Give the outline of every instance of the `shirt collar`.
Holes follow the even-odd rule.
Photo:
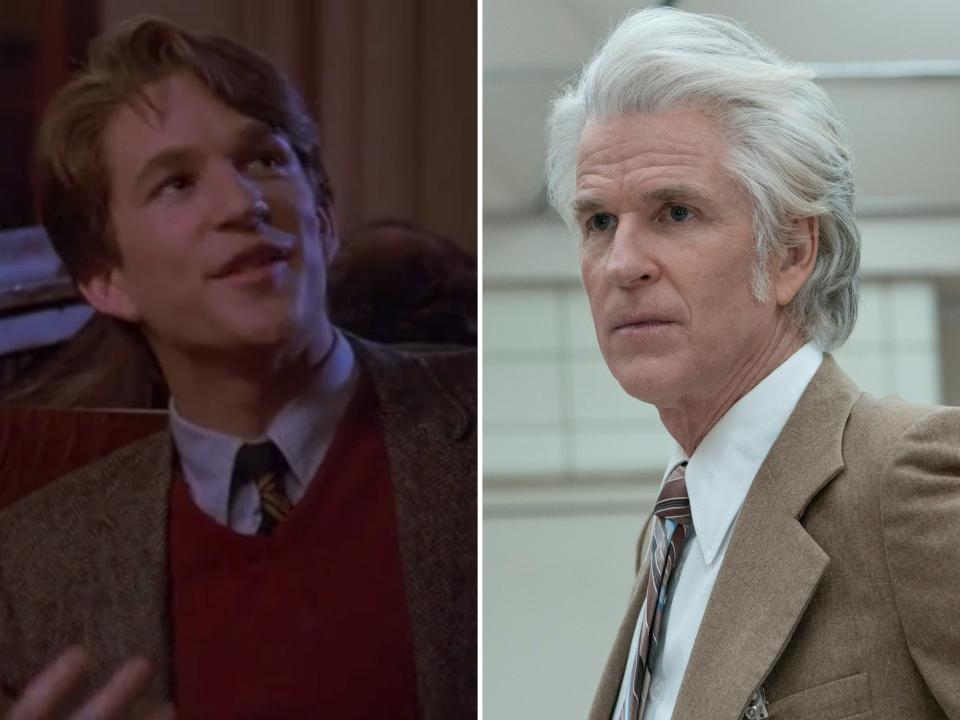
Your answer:
[[[244,442],[270,439],[278,446],[292,471],[287,480],[304,489],[316,472],[333,436],[337,424],[345,411],[356,382],[356,360],[349,342],[335,328],[333,346],[310,384],[298,395],[285,405],[273,420],[262,438],[247,440],[196,425],[179,414],[172,397],[169,406],[170,430],[182,464],[185,479],[195,500],[208,515],[225,523],[228,516],[231,477],[236,453]]]
[[[716,557],[739,511],[756,474],[823,359],[822,350],[811,341],[798,350],[730,408],[709,432],[688,460],[679,444],[672,453],[667,473],[680,461],[689,460],[685,476],[695,533],[695,543],[700,549],[707,564],[711,564]]]
[[[296,481],[305,486],[316,472],[349,401],[355,381],[355,357],[350,345],[339,332],[335,332],[333,348],[313,382],[285,406],[270,425],[266,434],[279,447],[294,474]]]

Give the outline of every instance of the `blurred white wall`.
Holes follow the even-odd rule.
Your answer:
[[[631,588],[635,542],[672,444],[653,409],[624,395],[600,358],[577,272],[577,244],[543,200],[543,129],[548,103],[559,82],[573,74],[619,17],[643,5],[620,0],[484,0],[484,598],[484,711],[496,719],[583,718]],[[866,390],[877,395],[898,394],[910,401],[960,404],[960,94],[960,58],[954,29],[960,26],[960,3],[947,0],[920,3],[847,1],[679,0],[678,8],[733,16],[790,58],[814,64],[854,136],[863,238],[864,291],[860,319],[850,341],[836,355],[842,367]]]

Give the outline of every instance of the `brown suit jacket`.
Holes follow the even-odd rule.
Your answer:
[[[911,406],[895,399],[878,400],[862,393],[827,355],[761,467],[744,502],[694,644],[672,717],[678,720],[738,720],[756,687],[764,686],[771,720],[886,720],[960,718],[960,408]],[[589,716],[590,720],[608,720],[613,710],[646,583],[648,538],[644,532],[642,561],[626,614],[606,666]]]
[[[82,643],[93,652],[94,666],[87,690],[100,686],[123,660],[137,653],[152,659],[160,672],[136,714],[142,714],[171,696],[171,629],[168,608],[167,531],[172,443],[168,432],[161,432],[124,448],[39,490],[0,514],[0,680],[14,692],[69,644]],[[420,701],[426,720],[476,716],[476,385],[476,354],[472,352],[410,353],[354,340],[358,360],[370,373],[378,394],[394,489],[403,567],[412,629]]]

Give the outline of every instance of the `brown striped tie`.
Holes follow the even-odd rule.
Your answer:
[[[645,604],[640,622],[642,623],[634,671],[622,718],[629,720],[638,720],[642,717],[651,679],[651,666],[655,659],[663,636],[662,617],[673,570],[682,553],[685,539],[693,531],[690,505],[685,483],[685,468],[687,463],[683,462],[674,467],[664,483],[654,507],[654,525],[650,553],[650,563]]]
[[[232,480],[234,490],[247,482],[252,482],[257,489],[261,502],[261,520],[258,530],[259,535],[269,535],[285,517],[291,508],[291,504],[283,488],[283,478],[287,465],[283,455],[273,442],[267,441],[255,444],[244,444],[237,452]]]

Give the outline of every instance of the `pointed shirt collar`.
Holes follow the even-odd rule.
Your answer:
[[[711,430],[689,458],[678,444],[673,452],[663,480],[678,462],[689,460],[685,477],[695,532],[693,543],[699,547],[706,564],[711,564],[717,556],[739,511],[756,474],[823,359],[823,351],[811,341],[798,350],[730,408]]]
[[[236,453],[244,442],[272,440],[281,451],[292,472],[288,479],[288,493],[294,501],[301,496],[319,467],[333,436],[336,426],[346,409],[356,380],[356,361],[352,348],[340,332],[335,330],[333,346],[310,384],[278,413],[262,438],[247,440],[198,426],[179,414],[172,398],[169,407],[170,429],[181,460],[184,476],[195,502],[209,516],[225,525],[229,518],[230,482]]]

